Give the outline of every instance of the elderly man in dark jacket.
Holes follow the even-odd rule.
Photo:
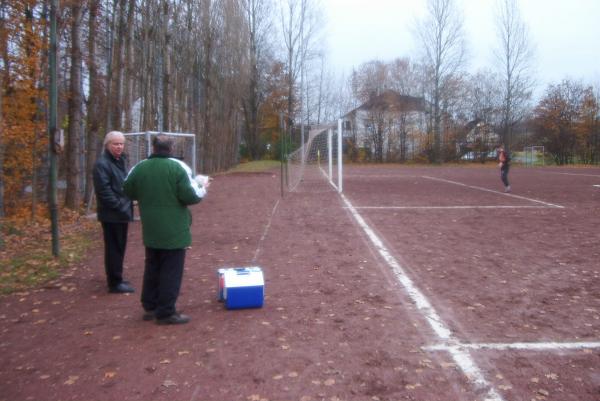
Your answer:
[[[114,293],[130,293],[135,291],[129,282],[123,280],[123,264],[127,241],[128,223],[133,220],[133,202],[123,193],[123,183],[127,174],[127,161],[124,152],[125,137],[120,131],[112,131],[105,135],[103,152],[96,162],[93,171],[93,180],[97,203],[97,217],[102,225],[105,251],[104,255],[106,275],[109,292]]]

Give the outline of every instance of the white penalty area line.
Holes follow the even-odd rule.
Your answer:
[[[600,177],[600,174],[587,174],[569,173],[555,172],[551,172],[551,174],[567,175],[572,176],[576,176],[593,177]]]
[[[451,343],[456,342],[451,331],[443,321],[424,294],[418,288],[408,276],[403,268],[390,252],[385,246],[382,241],[368,225],[344,194],[339,194],[342,200],[358,224],[363,230],[381,256],[387,263],[399,282],[404,288],[420,312],[429,324],[431,328],[440,340],[447,343]],[[455,347],[447,350],[456,364],[471,381],[478,387],[487,391],[484,401],[505,401],[495,389],[486,379],[483,373],[472,358],[467,349]]]
[[[545,205],[552,208],[564,208],[564,206],[559,205],[539,200],[516,195],[509,193],[501,192],[481,187],[469,185],[462,183],[445,179],[428,176],[421,176],[424,178],[437,181],[449,183],[469,188],[503,195],[511,197]]]
[[[278,199],[275,203],[270,215],[269,216],[268,221],[266,225],[262,235],[258,242],[258,244],[253,257],[252,259],[252,263],[256,262],[257,259],[261,249],[261,246],[265,239],[270,228],[272,221],[274,215],[280,203],[280,199]]]
[[[569,350],[595,349],[600,348],[600,342],[544,342],[540,343],[524,342],[517,342],[515,343],[469,343],[465,344],[461,343],[448,345],[449,344],[442,344],[423,347],[424,350],[433,351],[448,351],[453,348],[462,349],[487,350],[514,350],[537,351]]]
[[[411,210],[417,210],[424,209],[422,210],[441,209],[513,209],[544,208],[548,208],[548,206],[518,205],[499,205],[477,206],[478,205],[471,206],[464,205],[460,206],[356,206],[355,209],[375,209],[386,210],[390,209],[392,210],[397,209],[402,210],[406,209]]]

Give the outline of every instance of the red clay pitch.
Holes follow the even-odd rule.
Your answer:
[[[503,400],[597,401],[600,397],[600,347],[547,350],[476,348],[483,344],[497,345],[600,342],[600,188],[600,169],[512,169],[510,176],[514,196],[504,196],[497,170],[489,168],[413,168],[389,166],[345,168],[344,195],[430,303],[458,344],[474,346],[468,353],[489,384],[478,388],[444,349],[433,349],[442,344],[418,307],[336,192],[319,174],[310,172],[294,192],[281,199],[279,174],[230,174],[216,177],[206,200],[193,208],[193,246],[188,252],[179,309],[193,318],[188,325],[165,327],[142,321],[139,299],[143,261],[139,222],[131,225],[125,274],[138,291],[131,296],[106,293],[100,240],[85,262],[46,287],[0,298],[0,400],[253,400],[257,401],[376,400],[468,401],[484,399],[492,387]],[[217,268],[259,264],[264,272],[266,298],[264,308],[228,311],[217,300]]]

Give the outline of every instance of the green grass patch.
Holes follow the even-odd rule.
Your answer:
[[[0,294],[9,294],[40,286],[49,281],[58,278],[63,270],[78,263],[87,255],[87,251],[95,242],[94,237],[88,230],[77,229],[75,233],[60,238],[60,257],[54,257],[51,252],[51,243],[48,238],[40,239],[24,238],[19,241],[18,246],[11,246],[12,252],[4,252],[0,261]]]
[[[280,168],[280,161],[274,160],[261,160],[259,161],[254,161],[242,163],[234,167],[227,171],[227,173],[244,172],[263,172],[271,170],[275,168]]]

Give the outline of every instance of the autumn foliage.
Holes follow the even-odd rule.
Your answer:
[[[17,214],[21,211],[31,209],[32,198],[24,196],[25,189],[33,187],[43,164],[47,149],[46,119],[45,114],[46,92],[43,81],[42,66],[44,51],[44,36],[45,24],[43,19],[35,18],[32,9],[35,1],[13,1],[8,9],[9,15],[3,22],[1,29],[2,43],[2,135],[0,143],[0,150],[4,155],[1,170],[4,187],[4,206],[7,215]]]
[[[536,140],[545,147],[547,152],[552,155],[556,164],[564,164],[577,162],[582,163],[597,163],[600,159],[600,106],[594,94],[592,87],[585,87],[580,84],[566,80],[558,85],[551,85],[535,110],[534,124]]]

